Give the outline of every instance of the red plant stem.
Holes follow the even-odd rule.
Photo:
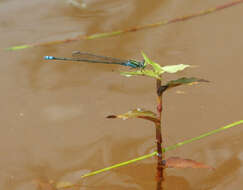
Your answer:
[[[161,127],[162,111],[163,107],[162,106],[162,95],[158,95],[157,114],[158,112],[158,122],[156,122],[156,135],[157,151],[158,155],[157,156],[157,190],[162,190],[162,182],[164,178],[163,171],[164,167],[163,166],[162,147],[162,140]],[[157,80],[157,92],[158,90],[158,89],[161,85],[161,81],[159,80]]]

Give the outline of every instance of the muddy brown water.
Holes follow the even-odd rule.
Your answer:
[[[81,41],[46,47],[41,47],[12,52],[1,51],[0,78],[1,91],[0,96],[0,113],[1,117],[0,142],[0,189],[17,190],[30,190],[37,189],[35,181],[42,180],[67,181],[76,182],[82,174],[149,153],[155,149],[155,131],[149,122],[138,120],[109,120],[104,117],[110,114],[120,113],[139,107],[155,110],[156,98],[154,91],[155,81],[147,78],[126,78],[119,75],[120,66],[80,63],[65,63],[43,60],[44,55],[69,56],[73,50],[86,51],[115,57],[141,59],[140,51],[142,50],[152,59],[161,64],[190,64],[199,66],[174,75],[174,77],[195,76],[213,81],[209,84],[179,87],[166,93],[164,107],[163,135],[167,146],[242,119],[243,77],[243,51],[242,24],[243,4],[225,10],[188,21],[103,39]],[[0,0],[0,48],[29,43],[37,43],[56,40],[74,36],[79,33],[86,34],[127,28],[136,25],[141,25],[192,13],[231,1],[222,0],[208,1],[186,1],[104,0],[82,1],[83,8],[77,8],[65,1],[30,0]],[[167,169],[166,174],[166,189],[212,189],[229,190],[242,188],[243,162],[243,128],[240,126],[187,145],[166,153],[166,157],[175,156],[194,159],[215,167],[216,171],[188,169]],[[81,189],[155,189],[155,158],[142,161],[85,179]]]

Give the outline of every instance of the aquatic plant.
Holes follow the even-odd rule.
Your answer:
[[[139,118],[151,121],[153,122],[155,127],[156,133],[156,139],[157,153],[156,151],[157,159],[157,188],[158,190],[162,188],[162,182],[164,178],[164,169],[167,167],[181,168],[185,167],[200,168],[212,168],[206,165],[192,160],[179,158],[180,157],[172,157],[166,160],[163,160],[162,143],[163,142],[161,130],[163,103],[163,93],[169,89],[185,84],[191,84],[201,82],[210,82],[206,80],[193,77],[189,78],[184,77],[164,83],[162,77],[163,73],[168,73],[172,74],[183,70],[191,66],[183,64],[174,65],[160,66],[160,65],[152,61],[143,53],[142,54],[145,61],[145,68],[134,71],[125,72],[121,72],[121,74],[128,77],[133,76],[144,76],[154,78],[156,81],[157,105],[157,113],[151,112],[153,111],[137,108],[124,114],[116,115],[110,115],[106,118],[119,118],[124,119],[135,118]]]
[[[178,79],[165,82],[162,76],[166,73],[173,74],[193,66],[183,64],[162,66],[152,61],[143,53],[142,54],[145,60],[144,64],[144,68],[138,68],[137,67],[135,71],[123,72],[120,74],[127,77],[136,76],[152,77],[156,82],[157,105],[156,109],[157,111],[156,113],[152,111],[144,109],[138,108],[132,110],[122,114],[114,115],[108,115],[107,118],[112,119],[119,118],[124,120],[134,118],[144,119],[150,121],[154,123],[156,134],[156,143],[157,151],[151,153],[134,159],[116,164],[99,170],[87,173],[81,176],[81,179],[95,175],[116,168],[123,166],[145,159],[156,156],[157,158],[157,190],[161,190],[164,177],[164,170],[167,168],[202,168],[215,169],[212,167],[207,165],[187,158],[171,157],[165,160],[163,159],[165,151],[171,150],[192,142],[203,138],[208,136],[225,130],[243,124],[243,120],[238,121],[222,127],[211,131],[201,135],[178,143],[169,147],[163,147],[163,140],[161,131],[162,125],[161,127],[163,116],[162,118],[163,102],[163,95],[167,90],[172,89],[178,86],[182,85],[186,85],[197,84],[201,82],[210,82],[206,80],[193,77],[183,77]],[[48,182],[38,181],[37,185],[38,184],[41,190],[47,187],[51,190],[62,189],[76,187],[80,186],[80,184],[73,184],[67,181],[53,182],[54,181]]]

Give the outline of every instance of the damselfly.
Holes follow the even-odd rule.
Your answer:
[[[44,59],[47,60],[55,60],[72,61],[87,62],[92,63],[96,63],[113,64],[117,64],[130,67],[131,68],[138,68],[143,69],[145,66],[145,61],[126,60],[116,58],[105,56],[97,55],[89,53],[84,52],[74,51],[72,54],[72,58],[61,57],[45,56]]]

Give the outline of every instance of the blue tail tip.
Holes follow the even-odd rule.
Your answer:
[[[55,58],[52,56],[44,56],[44,59],[47,60],[53,60]]]

